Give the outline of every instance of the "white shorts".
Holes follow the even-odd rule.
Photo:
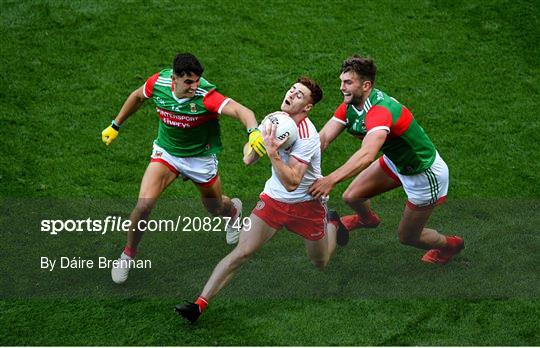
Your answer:
[[[396,167],[392,161],[385,155],[379,158],[379,162],[383,170],[391,177],[402,185],[408,197],[407,205],[412,209],[416,210],[441,204],[446,198],[449,185],[449,172],[446,164],[437,152],[436,157],[431,167],[418,174],[412,175],[403,175],[398,172]]]
[[[177,157],[172,155],[154,143],[150,161],[161,163],[168,167],[171,171],[177,175],[181,175],[186,180],[191,180],[196,184],[200,186],[207,187],[212,186],[218,177],[218,162],[217,157],[215,154],[199,157]]]

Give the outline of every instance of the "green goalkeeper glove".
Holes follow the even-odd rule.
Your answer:
[[[106,128],[106,129],[102,131],[102,140],[106,145],[110,145],[115,138],[117,137],[119,132],[120,126],[113,120],[110,126]]]
[[[263,139],[261,133],[258,128],[253,128],[255,129],[249,129],[248,131],[249,139],[249,143],[250,149],[255,151],[259,157],[263,157],[266,153],[266,151]]]

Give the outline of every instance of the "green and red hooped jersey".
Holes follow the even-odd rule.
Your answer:
[[[153,75],[146,80],[144,87],[144,95],[154,101],[158,115],[160,119],[157,138],[154,142],[175,157],[196,157],[219,153],[223,148],[220,135],[219,114],[230,99],[217,92],[216,87],[202,77],[200,84],[193,98],[176,98],[173,91],[172,80],[172,69],[166,69]]]
[[[360,111],[353,105],[343,103],[336,109],[333,119],[344,125],[349,133],[362,139],[369,133],[381,129],[387,130],[388,134],[381,150],[396,166],[399,172],[404,175],[412,175],[417,174],[429,168],[435,160],[436,150],[433,144],[423,129],[417,122],[409,110],[392,97],[377,89],[373,89]]]

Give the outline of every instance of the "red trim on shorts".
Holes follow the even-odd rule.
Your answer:
[[[401,185],[401,182],[397,176],[388,166],[385,161],[383,156],[382,155],[379,159],[379,163],[384,172],[397,183]]]
[[[218,177],[218,173],[216,173],[216,175],[211,179],[208,182],[202,183],[193,182],[197,185],[201,187],[207,188],[211,187],[215,183],[219,176]]]
[[[444,197],[440,197],[434,204],[423,206],[418,206],[408,200],[406,202],[407,207],[408,207],[413,210],[418,211],[426,210],[435,206],[438,206],[445,202],[446,198],[446,196],[442,196]]]
[[[176,175],[178,176],[180,173],[176,170],[177,169],[165,160],[161,158],[151,158],[150,162],[156,162],[164,164],[167,167]]]

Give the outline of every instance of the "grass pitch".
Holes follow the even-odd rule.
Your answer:
[[[4,1],[0,3],[0,142],[3,152],[0,168],[3,243],[0,249],[0,327],[1,345],[540,345],[537,323],[540,312],[537,259],[540,249],[538,230],[540,125],[537,119],[539,75],[539,10],[536,2],[502,0],[437,2],[415,1],[381,2],[220,2]],[[50,272],[38,269],[40,255],[106,255],[115,258],[124,242],[123,234],[47,236],[40,232],[37,221],[59,202],[65,206],[51,215],[82,218],[86,201],[95,202],[87,211],[129,214],[130,203],[119,206],[120,198],[135,201],[157,127],[156,115],[149,102],[128,121],[111,147],[100,144],[100,133],[115,116],[126,97],[156,71],[169,66],[176,51],[192,51],[206,65],[205,77],[220,87],[220,91],[252,109],[259,119],[278,108],[285,90],[301,73],[315,78],[325,90],[324,100],[314,108],[312,120],[320,129],[341,101],[338,78],[341,61],[355,52],[372,56],[380,69],[376,85],[408,106],[431,138],[450,168],[451,181],[448,205],[436,211],[430,224],[445,233],[461,233],[468,244],[462,255],[446,267],[430,267],[419,262],[420,252],[399,245],[394,231],[405,196],[399,190],[372,200],[384,219],[380,229],[353,234],[351,245],[337,253],[326,271],[311,270],[299,239],[282,231],[238,275],[195,326],[186,325],[171,313],[174,304],[197,295],[216,262],[229,250],[217,234],[150,234],[143,239],[141,254],[157,260],[152,272],[135,272],[124,287],[113,287],[106,271]],[[239,123],[225,117],[221,120],[225,150],[219,158],[225,193],[251,200],[257,196],[271,172],[267,159],[248,169],[241,164],[241,148],[246,139]],[[361,144],[343,134],[323,156],[323,173],[328,173],[344,162]],[[168,190],[154,216],[167,216],[166,202],[179,202],[201,212],[192,184],[176,182]],[[346,213],[339,199],[347,184],[341,184],[334,192],[330,203]]]

